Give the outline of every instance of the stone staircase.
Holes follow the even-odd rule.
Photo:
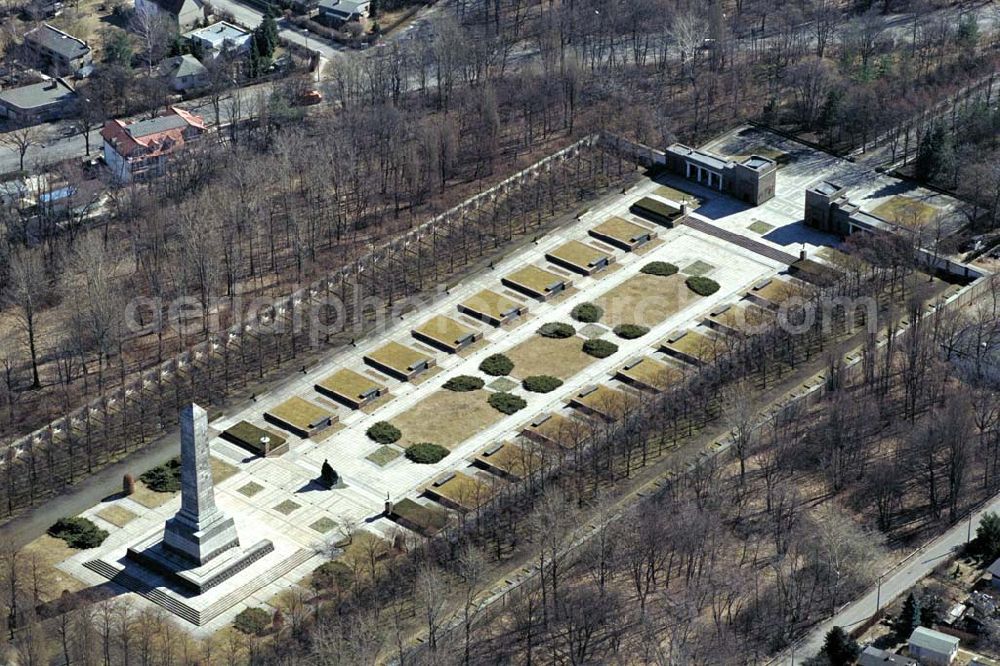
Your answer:
[[[316,553],[308,549],[300,549],[275,566],[269,568],[218,599],[200,611],[158,588],[152,587],[146,582],[102,560],[91,560],[84,563],[86,568],[162,607],[169,612],[197,626],[203,626],[258,590],[288,573],[312,557]]]
[[[683,220],[684,225],[701,232],[718,238],[781,263],[789,265],[797,261],[798,257],[781,251],[771,246],[759,242],[740,234],[729,231],[703,221],[688,217]]]

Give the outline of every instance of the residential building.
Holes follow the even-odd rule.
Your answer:
[[[750,155],[738,161],[730,160],[706,151],[698,150],[678,143],[668,147],[665,152],[666,167],[671,171],[708,188],[719,191],[754,205],[759,205],[774,197],[776,184],[777,163],[772,159],[757,155]]]
[[[206,3],[202,0],[135,0],[136,11],[157,14],[167,17],[178,31],[187,31],[197,26],[199,22],[206,18]]]
[[[46,23],[24,34],[25,44],[42,59],[55,75],[63,75],[70,74],[80,77],[87,76],[92,69],[93,57],[92,50],[85,42]]]
[[[56,78],[33,84],[5,90],[0,93],[0,114],[15,124],[26,125],[36,124],[69,116],[75,110],[77,102],[77,94],[73,87],[63,79]]]
[[[917,661],[909,657],[870,646],[864,649],[859,656],[857,662],[857,666],[919,666]]]
[[[991,586],[996,590],[1000,590],[1000,557],[987,568],[987,572],[991,574]],[[1000,324],[995,327],[996,332],[1000,333]]]
[[[167,82],[171,89],[177,92],[182,92],[203,87],[208,84],[208,71],[205,66],[189,53],[167,59],[160,63],[158,70],[161,77]]]
[[[917,627],[910,636],[908,643],[908,654],[925,666],[947,666],[951,664],[957,654],[960,642],[958,638],[941,632],[923,627]]]
[[[107,165],[116,181],[124,183],[151,178],[163,174],[171,156],[187,144],[195,140],[206,131],[203,118],[172,106],[168,114],[152,119],[128,123],[118,120],[107,121],[101,132],[104,141],[103,154]]]
[[[335,25],[340,25],[349,22],[366,20],[370,15],[370,0],[319,0],[318,11],[320,17]]]
[[[188,32],[183,36],[191,42],[193,47],[199,49],[202,54],[202,61],[215,59],[224,52],[232,56],[249,53],[251,46],[252,33],[225,21],[220,21],[211,25]]]

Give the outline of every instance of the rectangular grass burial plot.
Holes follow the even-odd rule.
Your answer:
[[[756,220],[746,228],[753,232],[762,235],[768,233],[774,229],[774,226],[765,222],[758,220]]]
[[[611,265],[614,261],[614,256],[585,243],[573,240],[565,243],[546,253],[546,259],[557,265],[586,276],[595,274]]]
[[[679,312],[698,299],[697,295],[684,284],[685,277],[681,275],[659,276],[639,273],[594,300],[595,304],[602,308],[604,312],[601,323],[610,327],[626,324],[635,324],[648,327],[653,327]]]
[[[241,421],[227,429],[221,434],[222,438],[243,448],[258,456],[269,457],[281,455],[288,451],[289,447],[284,437],[258,427],[246,421]]]
[[[491,484],[478,477],[460,472],[449,472],[435,480],[432,484],[425,489],[425,494],[443,505],[456,510],[464,512],[475,510],[487,502],[495,493],[495,487]]]
[[[503,478],[513,481],[519,481],[541,468],[543,460],[540,455],[525,448],[509,442],[501,442],[489,446],[477,455],[474,462],[477,466]]]
[[[471,345],[483,337],[481,331],[462,324],[454,319],[441,315],[436,315],[417,327],[411,330],[411,334],[417,339],[449,353],[455,353]]]
[[[408,410],[390,419],[391,423],[401,431],[402,436],[398,444],[403,447],[413,443],[430,442],[450,449],[504,418],[503,414],[488,404],[489,391],[481,390],[462,392],[441,390],[433,393]]]
[[[265,413],[264,419],[303,438],[309,437],[330,427],[337,418],[327,410],[297,396],[293,396]]]
[[[543,301],[547,300],[563,292],[572,286],[572,281],[557,274],[532,265],[528,265],[500,279],[503,285],[537,299]]]
[[[342,368],[318,382],[314,387],[318,392],[335,400],[353,409],[360,409],[388,393],[388,388],[384,385],[367,376],[350,369]]]
[[[568,449],[575,449],[591,435],[591,427],[585,422],[569,417],[557,412],[551,412],[539,416],[534,419],[521,430],[521,435],[527,439],[544,445]]]
[[[723,349],[723,342],[716,336],[696,330],[688,330],[670,336],[660,343],[660,349],[668,355],[693,365],[701,365],[712,361]]]
[[[459,311],[494,326],[500,326],[524,315],[529,311],[527,306],[492,290],[484,289],[464,301],[457,306]]]
[[[407,346],[394,341],[390,342],[364,356],[364,362],[370,366],[402,381],[410,381],[420,374],[434,366],[436,362],[431,356]]]
[[[697,260],[680,271],[680,272],[686,275],[699,277],[706,275],[716,268],[714,266],[701,260]]]
[[[693,210],[699,207],[705,202],[702,198],[690,193],[686,192],[667,186],[659,186],[653,192],[654,195],[672,201],[680,203],[687,203]]]
[[[646,357],[640,357],[630,361],[617,371],[615,378],[627,384],[643,389],[654,391],[664,391],[679,381],[683,376],[683,372],[678,368],[662,361]]]
[[[634,409],[638,404],[637,398],[619,390],[613,389],[603,385],[593,385],[583,388],[574,394],[569,401],[570,406],[588,415],[596,416],[608,421],[614,421],[623,417],[630,409]]]
[[[842,272],[834,267],[809,259],[799,259],[789,266],[788,271],[789,274],[810,284],[822,287],[833,285],[841,278]]]
[[[590,236],[626,251],[632,251],[642,246],[656,238],[657,232],[644,226],[629,221],[617,216],[613,216],[588,231]]]
[[[714,310],[705,321],[708,326],[726,335],[750,335],[760,332],[772,322],[775,316],[773,312],[748,302],[726,305]]]
[[[548,338],[538,335],[534,335],[510,350],[506,355],[515,365],[510,375],[518,379],[536,375],[550,375],[566,380],[598,360],[582,351],[583,340],[575,336],[567,338]]]
[[[450,515],[446,509],[430,504],[423,504],[408,498],[392,504],[392,509],[388,514],[389,518],[400,525],[428,537],[433,537],[443,529],[448,523]]]
[[[793,278],[783,279],[775,277],[756,284],[747,294],[748,299],[759,305],[773,309],[777,309],[783,304],[791,299],[795,298],[806,300],[812,295],[813,290],[806,284]]]
[[[657,196],[647,196],[638,200],[631,205],[629,210],[633,214],[669,228],[673,227],[675,223],[683,214],[681,204],[666,200]]]
[[[96,515],[107,522],[119,528],[123,527],[137,517],[135,513],[123,507],[116,505],[111,505],[97,512]]]
[[[379,448],[364,458],[380,467],[385,466],[402,455],[402,452],[398,449],[386,445]]]

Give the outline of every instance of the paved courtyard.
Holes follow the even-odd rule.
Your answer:
[[[219,507],[236,518],[241,534],[269,537],[283,554],[305,551],[313,554],[195,632],[208,634],[229,623],[243,607],[264,605],[279,591],[298,583],[325,558],[331,544],[342,537],[333,524],[353,524],[387,538],[403,528],[381,515],[386,499],[431,502],[422,491],[443,474],[460,470],[480,477],[488,473],[470,467],[470,460],[490,444],[514,440],[524,426],[543,413],[564,410],[567,399],[593,383],[623,389],[613,375],[628,361],[639,356],[664,360],[656,344],[671,334],[698,326],[719,306],[741,300],[752,286],[785,270],[787,265],[758,251],[684,225],[668,230],[630,214],[629,204],[665,185],[700,197],[704,203],[692,216],[695,220],[796,256],[803,249],[813,258],[821,247],[836,244],[837,239],[802,226],[804,189],[823,178],[848,185],[853,200],[874,206],[895,187],[851,164],[771,135],[739,136],[732,132],[708,148],[737,155],[742,141],[771,146],[795,157],[778,171],[776,198],[754,208],[679,178],[664,176],[657,182],[646,179],[626,193],[607,198],[572,223],[550,233],[486,271],[468,278],[424,309],[391,322],[391,329],[365,340],[259,398],[254,406],[238,413],[228,414],[212,423],[212,454],[238,470],[215,487]],[[533,337],[545,322],[573,322],[569,312],[578,304],[592,302],[639,274],[640,268],[653,261],[664,261],[717,281],[721,288],[711,296],[686,299],[679,310],[650,322],[650,332],[633,340],[618,338],[605,326],[576,324],[577,334],[614,341],[620,350],[605,359],[595,359],[552,393],[529,393],[516,384],[510,391],[526,400],[528,407],[485,425],[437,464],[419,465],[399,456],[381,466],[367,458],[383,447],[366,436],[366,428],[379,421],[391,421],[441,389],[443,384],[457,375],[472,375],[493,381],[477,369],[486,356],[506,352]],[[305,440],[284,430],[291,451],[279,457],[259,458],[216,435],[242,420],[274,430],[262,415],[295,395],[334,413],[339,421],[331,429]],[[157,528],[179,508],[179,496],[152,510],[127,497],[107,501],[84,513],[112,535],[102,548],[75,554],[59,567],[90,585],[107,581],[82,565],[97,555],[117,551]],[[388,387],[390,395],[369,408],[353,410],[325,398],[313,386],[340,368],[350,368]],[[363,356],[393,339],[433,357],[438,367],[413,382],[401,382],[364,364]],[[528,322],[497,328],[458,313],[457,305],[486,288],[529,306]],[[417,342],[409,332],[435,315],[445,315],[484,334],[484,340],[452,355]],[[500,277],[531,264],[572,280],[574,288],[544,303],[501,286]],[[587,231],[613,216],[654,228],[660,237],[638,252],[626,252],[589,238]],[[585,277],[559,268],[544,258],[547,252],[571,240],[582,241],[615,257],[612,267]],[[140,516],[119,528],[96,514],[116,504]],[[316,482],[325,459],[341,474],[342,483],[331,491]],[[928,198],[932,205],[953,211],[952,200]]]

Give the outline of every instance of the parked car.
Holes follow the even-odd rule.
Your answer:
[[[309,106],[321,103],[323,99],[322,95],[318,90],[312,89],[300,94],[295,105],[302,106]]]

